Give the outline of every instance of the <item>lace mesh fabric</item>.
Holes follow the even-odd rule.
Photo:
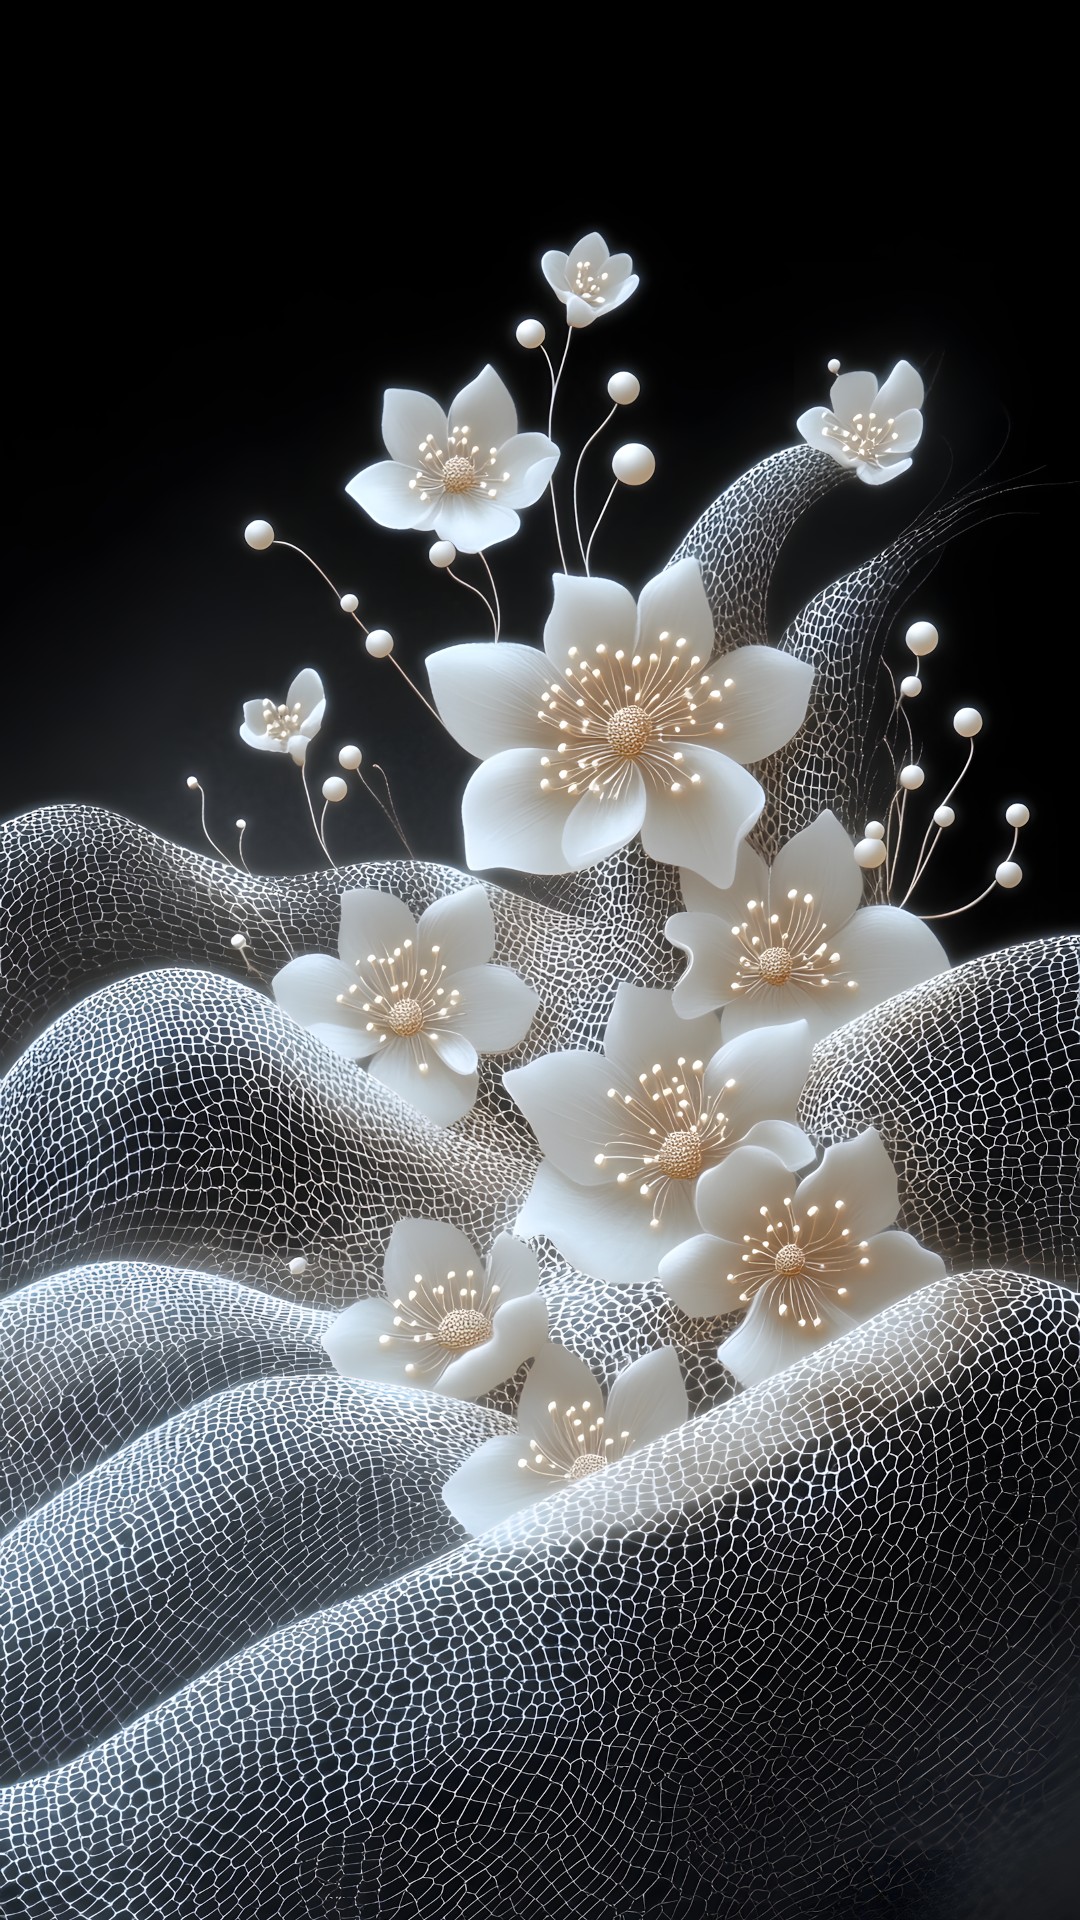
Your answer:
[[[103,1742],[0,1793],[1,1914],[20,1920],[294,1916],[642,1920],[856,1920],[919,1888],[973,1919],[996,1911],[1009,1837],[1040,1832],[1076,1775],[1076,1299],[1051,1285],[983,1263],[1066,1273],[1075,1211],[1075,1118],[1056,1103],[1076,1072],[1076,941],[1050,941],[975,963],[876,1010],[818,1047],[805,1112],[823,1138],[878,1123],[901,1164],[905,1223],[976,1271],[926,1290],[758,1390],[734,1397],[714,1354],[723,1326],[677,1325],[654,1284],[623,1296],[543,1258],[553,1330],[604,1375],[674,1333],[700,1421],[485,1539],[443,1554],[456,1532],[432,1491],[464,1432],[494,1431],[513,1394],[463,1413],[335,1380],[318,1343],[325,1310],[375,1285],[388,1227],[407,1211],[453,1219],[484,1248],[526,1191],[536,1155],[490,1061],[470,1120],[440,1133],[281,1018],[227,945],[240,926],[264,975],[296,951],[332,951],[342,885],[388,885],[416,911],[466,877],[421,863],[386,863],[285,881],[252,880],[94,809],[46,808],[2,831],[4,1030],[16,1061],[0,1092],[0,1270],[17,1291],[0,1306],[0,1387],[14,1411],[0,1449],[12,1528],[3,1540],[17,1656],[7,1726],[14,1766]],[[545,1014],[515,1058],[599,1039],[617,978],[669,986],[676,964],[661,935],[677,878],[632,849],[588,875],[491,891],[502,958],[538,988]],[[777,790],[758,837],[767,852],[828,803],[853,822],[874,774],[852,716],[889,598],[969,511],[965,501],[927,518],[806,608],[780,642],[818,665],[808,728],[764,773]],[[718,622],[730,639],[759,640],[771,558],[795,516],[839,477],[827,458],[795,448],[738,481],[692,532]],[[131,1558],[138,1533],[171,1631],[159,1635]],[[903,1067],[908,1020],[920,1072]]]

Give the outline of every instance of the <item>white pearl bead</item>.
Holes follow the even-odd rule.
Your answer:
[[[388,630],[380,629],[374,629],[367,635],[365,643],[368,654],[375,658],[387,658],[393,650],[394,644],[393,638]]]
[[[274,529],[266,520],[257,519],[248,524],[244,531],[244,537],[247,544],[253,549],[258,551],[267,550],[273,543],[275,538]]]
[[[1007,808],[1005,816],[1007,822],[1012,828],[1019,829],[1026,825],[1030,819],[1030,811],[1024,803],[1013,803]]]
[[[881,841],[885,838],[885,827],[882,822],[874,820],[867,823],[864,829],[865,839]]]
[[[839,359],[834,357],[829,360],[827,364],[827,369],[831,375],[835,375],[839,374],[841,367],[841,363]]]
[[[1007,861],[1000,864],[995,871],[995,880],[999,886],[1009,889],[1019,884],[1023,876],[1021,867],[1014,861]]]
[[[195,776],[188,776],[186,780],[186,785],[190,791],[198,788],[199,782]]]
[[[915,764],[910,764],[901,769],[899,776],[899,785],[909,791],[917,790],[923,785],[925,777],[923,769]]]
[[[546,335],[546,329],[538,319],[525,319],[516,327],[516,339],[523,348],[530,349],[536,349],[543,345]]]
[[[357,611],[359,604],[358,597],[353,593],[347,593],[341,596],[339,603],[342,611],[349,615],[353,614]]]
[[[612,375],[607,384],[607,392],[613,402],[620,405],[630,404],[638,399],[640,392],[640,382],[636,376],[627,371],[620,371]]]
[[[883,840],[871,837],[860,840],[854,848],[854,859],[859,868],[870,869],[878,867],[884,863],[887,857],[887,849]]]
[[[904,676],[900,683],[901,694],[909,698],[917,697],[922,692],[922,684],[919,676]]]
[[[230,944],[233,948],[239,951],[245,949],[248,943],[246,937],[243,933],[238,933],[231,936]]]
[[[956,818],[954,808],[944,803],[936,809],[933,816],[935,824],[941,828],[946,828],[954,824]]]
[[[938,631],[932,623],[925,621],[919,621],[912,624],[908,629],[905,636],[905,644],[912,654],[920,658],[927,656],[935,650],[939,641]]]
[[[448,540],[438,540],[430,547],[428,555],[430,563],[437,568],[447,568],[453,565],[457,557],[457,550],[454,544]]]
[[[354,745],[346,745],[340,749],[338,756],[339,765],[347,771],[356,771],[361,766],[363,757],[360,748]]]
[[[238,818],[235,823],[236,829],[241,832],[245,831],[247,824],[246,820],[242,818]]]
[[[972,738],[977,735],[983,725],[983,719],[981,713],[973,707],[964,707],[957,711],[953,718],[953,726],[958,735],[964,738]]]
[[[346,781],[339,776],[330,776],[324,781],[321,789],[323,797],[327,802],[338,803],[346,798],[348,790]]]
[[[612,470],[616,478],[627,486],[636,486],[646,483],[655,473],[655,457],[649,448],[639,443],[629,443],[616,451],[612,459]]]
[[[308,1262],[303,1256],[298,1256],[289,1261],[289,1271],[293,1276],[298,1277],[304,1274],[307,1270]]]

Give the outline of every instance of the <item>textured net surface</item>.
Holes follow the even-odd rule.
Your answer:
[[[978,1881],[980,1848],[1054,1800],[1075,1717],[1078,1638],[1076,1571],[1080,1301],[1041,1281],[985,1273],[939,1282],[759,1388],[487,1536],[365,1595],[318,1612],[238,1652],[71,1764],[0,1792],[1,1913],[23,1920],[330,1914],[468,1920],[480,1911],[535,1920],[783,1916],[783,1920],[853,1920],[905,1886]]]

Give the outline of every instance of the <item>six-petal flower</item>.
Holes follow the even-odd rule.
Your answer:
[[[797,429],[809,445],[822,449],[843,466],[854,470],[860,480],[872,485],[884,484],[912,466],[910,455],[922,435],[923,380],[909,362],[898,362],[880,389],[875,375],[864,370],[838,375],[830,392],[831,407],[811,407],[798,418]]]
[[[326,701],[320,676],[313,668],[304,668],[292,681],[285,702],[276,704],[267,698],[247,700],[244,704],[244,719],[239,729],[240,735],[246,744],[263,751],[288,752],[297,765],[303,766],[309,741],[318,733],[325,713]]]
[[[621,305],[636,289],[639,277],[632,273],[632,258],[627,254],[611,255],[602,236],[594,232],[584,235],[566,254],[552,249],[542,255],[541,266],[546,279],[566,309],[568,326],[579,327],[590,325],[595,319]]]

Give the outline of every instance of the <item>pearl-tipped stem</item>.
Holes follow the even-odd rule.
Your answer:
[[[979,894],[959,908],[940,913],[920,916],[926,922],[955,917],[969,911],[991,895],[1001,884],[995,876],[989,885]],[[1012,842],[1002,864],[1011,860],[1016,848],[1019,836],[1019,829],[1014,829]]]
[[[482,590],[466,580],[450,568],[446,569],[448,576],[458,584],[477,595],[482,601],[485,606],[492,621],[495,637],[498,638],[499,624],[495,610]]]
[[[392,653],[387,657],[406,683],[440,726],[445,726],[440,715],[415,684],[397,659],[396,654]]]
[[[372,763],[372,770],[380,774],[386,787],[387,799],[386,803],[368,781],[362,771],[358,771],[358,776],[362,785],[380,808],[411,859],[415,856],[401,825],[394,806],[389,780],[384,768],[378,763]]]
[[[904,908],[929,865],[941,834],[945,830],[932,819],[925,832],[913,875],[900,906]],[[974,737],[968,740],[968,752],[961,770],[936,811],[950,803],[970,767],[974,752]]]
[[[557,373],[545,345],[541,347],[551,378],[551,393],[548,418],[547,436],[551,440],[555,402],[558,388],[566,362],[573,330],[568,324],[563,352]],[[563,574],[568,573],[561,535],[553,474],[549,483],[555,533]]]
[[[331,590],[340,607],[343,596],[325,572],[311,556],[294,543],[275,538],[274,545],[296,552],[317,572]],[[349,615],[366,635],[368,630],[355,611],[350,611]]]
[[[579,513],[578,494],[579,475],[585,454],[615,416],[619,409],[616,401],[595,431],[584,444],[578,457],[574,472],[572,493],[575,530],[580,553],[588,576],[588,563],[586,551],[582,536]]]
[[[494,638],[495,644],[499,640],[501,628],[501,610],[493,573],[483,550],[479,550],[478,556],[487,574],[491,590],[491,594],[494,605],[494,619],[495,623]]]
[[[250,869],[247,864],[243,849],[244,838],[247,828],[247,820],[237,821],[238,833],[237,860],[239,865],[245,873],[250,873]]]
[[[618,488],[620,482],[615,479],[597,518],[585,549],[584,558],[586,576],[589,572],[589,562],[592,546],[601,523]]]
[[[188,780],[189,789],[197,791],[200,797],[200,819],[201,831],[209,846],[222,862],[232,868],[236,865],[228,853],[217,844],[209,833],[206,816],[206,794],[200,782],[192,775]]]
[[[302,784],[313,829],[319,844],[327,860],[332,867],[336,865],[331,856],[325,842],[315,813],[307,777],[306,764],[302,763],[300,768]]]

